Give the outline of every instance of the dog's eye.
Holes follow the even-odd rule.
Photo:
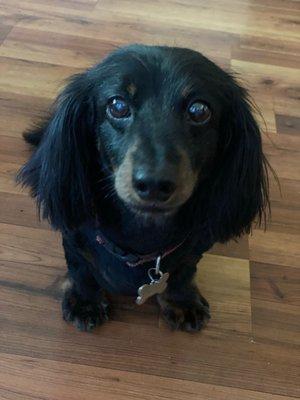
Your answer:
[[[130,113],[130,108],[127,102],[121,97],[114,97],[108,102],[107,107],[107,112],[114,118],[120,119],[121,118],[125,118],[129,117]]]
[[[202,124],[207,123],[211,116],[211,112],[210,108],[206,104],[199,101],[195,101],[195,102],[190,103],[187,109],[187,112],[190,119],[194,122],[200,124]]]

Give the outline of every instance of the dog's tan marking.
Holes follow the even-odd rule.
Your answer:
[[[191,91],[191,87],[189,85],[187,86],[186,86],[182,89],[181,94],[183,98],[189,97],[187,96],[189,95]]]
[[[178,175],[177,184],[178,188],[175,194],[176,200],[181,202],[181,204],[188,200],[192,193],[194,189],[197,180],[198,174],[193,171],[188,155],[184,150],[178,149],[179,154],[180,152],[181,158]]]
[[[132,160],[132,156],[138,145],[136,141],[128,150],[124,159],[124,160],[118,169],[115,176],[115,187],[118,195],[125,201],[130,201],[133,197],[137,201],[139,200],[133,189],[132,184],[132,175],[133,169]]]
[[[137,88],[135,84],[131,83],[127,86],[127,89],[128,93],[132,96],[134,96],[137,90]]]

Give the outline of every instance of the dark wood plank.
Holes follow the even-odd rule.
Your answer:
[[[300,309],[300,269],[268,264],[264,264],[251,261],[250,265],[251,281],[252,303],[252,321],[253,331],[256,338],[260,338],[298,345],[300,344],[300,339],[299,335],[300,329],[300,321],[298,317]]]
[[[277,129],[278,133],[282,134],[286,134],[299,136],[300,134],[300,118],[298,117],[289,116],[285,115],[276,115],[276,119]]]
[[[25,95],[18,93],[16,94],[2,90],[0,92],[0,115],[1,121],[0,140],[2,140],[1,136],[12,136],[21,138],[22,132],[40,120],[47,112],[50,106],[51,100],[36,96]],[[4,145],[1,141],[0,152]],[[6,151],[8,151],[10,147],[6,146]],[[18,118],[15,118],[17,114]]]
[[[7,36],[11,30],[12,28],[13,27],[9,25],[5,25],[1,23],[0,24],[0,46],[4,40]]]
[[[33,61],[71,67],[75,65],[79,68],[85,69],[98,62],[103,59],[106,55],[117,47],[119,43],[116,40],[115,44],[106,42],[100,39],[84,38],[79,42],[77,36],[73,35],[65,35],[61,33],[49,32],[41,32],[37,36],[35,30],[31,29],[15,27],[9,35],[3,44],[1,50],[1,55],[9,58]]]
[[[24,60],[16,60],[6,57],[0,57],[0,86],[3,91],[11,91],[14,95],[22,94],[40,97],[47,99],[53,99],[56,95],[58,90],[63,86],[65,79],[71,75],[80,72],[77,68]]]
[[[39,228],[50,229],[48,224],[44,220],[40,221],[35,203],[26,193],[22,194],[2,192],[0,198],[0,223],[25,226]]]
[[[247,36],[241,36],[239,41],[236,42],[233,46],[231,56],[234,59],[240,59],[258,63],[281,66],[285,67],[298,68],[299,66],[300,58],[298,48],[299,45],[297,41],[287,41],[279,38],[275,39],[263,37]]]
[[[285,266],[292,266],[298,268],[300,267],[300,250],[299,245],[300,239],[300,235],[279,230],[275,231],[270,230],[265,232],[264,231],[255,229],[249,239],[250,251],[250,260],[258,262],[282,265]]]
[[[239,238],[236,240],[232,240],[226,244],[216,243],[209,252],[209,253],[219,255],[223,255],[223,256],[240,258],[245,259],[249,259],[249,246],[248,237],[249,236],[245,235],[243,237]]]
[[[42,265],[60,268],[65,263],[60,245],[61,239],[61,235],[49,230],[34,228],[29,228],[18,225],[0,224],[0,261],[15,262],[19,262],[31,265]]]

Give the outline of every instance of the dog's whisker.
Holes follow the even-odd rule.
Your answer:
[[[108,180],[113,178],[113,176],[115,175],[111,174],[107,176],[99,179],[98,181],[97,179],[97,183],[100,183]]]
[[[101,186],[102,189],[105,190],[114,189],[114,183],[112,182],[107,182],[106,184],[102,185]]]
[[[115,185],[111,182],[107,182],[106,184],[101,184],[100,186],[102,190],[106,190],[111,188]]]
[[[109,193],[108,191],[104,197],[104,199],[108,199],[112,197],[113,197],[113,196],[115,192],[114,188],[113,191],[112,189]]]

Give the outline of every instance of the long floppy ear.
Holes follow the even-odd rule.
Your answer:
[[[224,111],[220,124],[220,138],[218,158],[216,168],[216,173],[209,202],[211,206],[209,213],[210,217],[212,234],[220,241],[224,241],[250,231],[252,222],[257,215],[259,223],[266,217],[266,209],[269,209],[267,161],[262,150],[261,134],[257,123],[252,114],[253,110],[246,90],[238,86],[235,82],[231,80],[232,84],[228,101],[228,107]]]
[[[43,218],[47,218],[55,229],[71,228],[77,226],[86,218],[90,216],[92,208],[92,197],[88,177],[89,172],[93,138],[94,111],[92,94],[92,85],[85,74],[77,74],[71,78],[70,82],[56,100],[53,113],[42,129],[42,140],[36,151],[31,158],[18,173],[17,180],[25,186],[30,186],[32,196],[36,198],[39,209],[42,213]]]

